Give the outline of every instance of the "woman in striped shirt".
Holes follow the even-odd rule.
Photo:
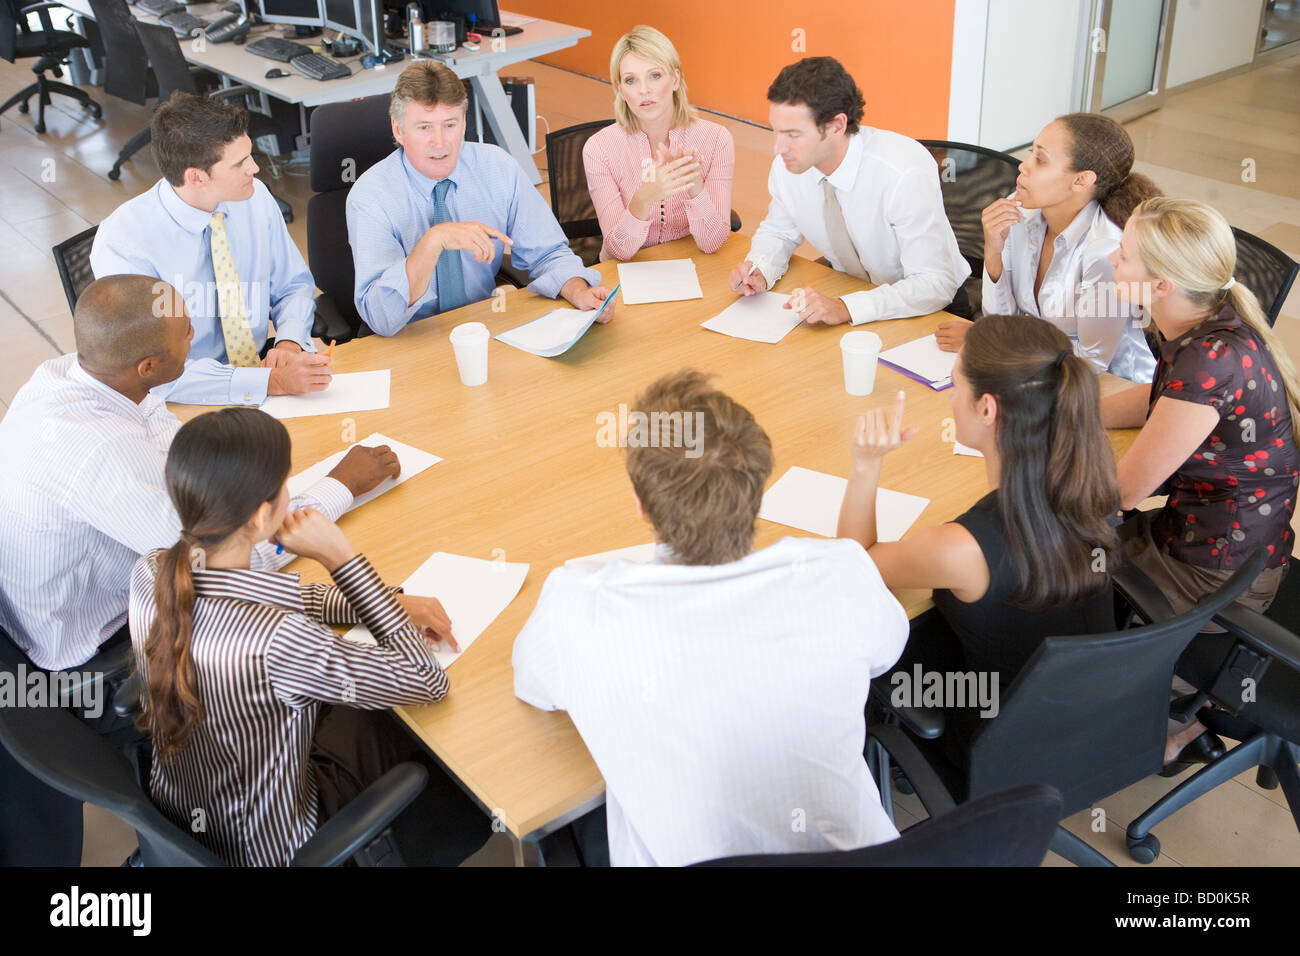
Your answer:
[[[383,737],[321,744],[317,727],[328,717],[336,727],[354,719],[355,711],[437,701],[447,694],[448,678],[433,656],[426,635],[451,641],[448,617],[435,599],[395,595],[332,522],[311,508],[289,513],[290,437],[280,421],[252,408],[228,408],[197,417],[179,429],[167,456],[166,483],[184,530],[175,546],[144,555],[133,569],[129,625],[145,693],[139,726],[151,734],[154,750],[150,795],[167,816],[231,865],[286,865],[323,819],[360,789],[386,769]],[[249,569],[253,546],[269,538],[328,569],[336,585],[301,586],[297,574]],[[342,641],[324,623],[365,623],[378,643],[372,647]],[[348,753],[361,755],[360,766],[346,766]]]
[[[702,253],[715,253],[729,236],[734,144],[730,133],[721,125],[695,117],[687,101],[686,86],[677,52],[666,36],[651,27],[639,26],[618,41],[611,56],[611,77],[615,92],[614,110],[617,122],[596,133],[585,144],[583,154],[587,180],[604,239],[599,259],[629,260],[642,248],[692,235]]]

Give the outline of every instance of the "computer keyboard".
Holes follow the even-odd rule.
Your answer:
[[[290,65],[309,78],[322,81],[350,76],[352,71],[345,65],[339,61],[318,53],[311,52],[300,56],[296,56],[289,61]]]
[[[184,5],[173,0],[137,0],[136,6],[142,11],[159,18],[171,13],[184,10]]]
[[[245,45],[246,52],[281,62],[289,62],[296,57],[311,54],[312,50],[308,47],[298,43],[278,37],[272,36],[260,38]]]
[[[159,17],[159,21],[173,30],[178,37],[184,38],[205,30],[210,25],[209,21],[184,11],[175,11]]]

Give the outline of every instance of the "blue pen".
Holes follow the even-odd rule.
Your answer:
[[[284,553],[284,546],[281,542],[277,544],[276,553],[278,555]]]
[[[621,287],[621,282],[619,282],[603,302],[597,312],[597,317],[613,301],[618,292]]]

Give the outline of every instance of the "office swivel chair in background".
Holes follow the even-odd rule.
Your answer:
[[[872,683],[872,699],[886,711],[885,722],[869,724],[867,756],[881,785],[882,803],[891,811],[890,753],[901,750],[900,738],[910,738],[922,751],[944,786],[935,788],[931,779],[908,779],[931,817],[944,811],[954,797],[962,801],[1023,783],[1049,783],[1062,794],[1064,817],[1071,816],[1162,769],[1169,713],[1169,694],[1176,662],[1186,646],[1210,620],[1242,594],[1264,566],[1268,553],[1261,548],[1217,592],[1204,598],[1193,610],[1162,622],[1110,633],[1047,638],[1001,697],[998,715],[980,721],[959,762],[950,759],[936,742],[946,729],[945,713],[934,708],[893,706],[883,681]],[[1077,865],[1113,865],[1105,856],[1063,827],[1058,827],[1050,849]],[[1131,569],[1122,567],[1112,575],[1118,579]]]
[[[552,212],[569,240],[570,247],[588,267],[598,262],[603,239],[595,208],[589,192],[583,160],[583,149],[588,139],[600,130],[612,124],[614,120],[601,120],[549,131],[545,145]],[[730,230],[737,232],[743,223],[733,209],[730,213]]]
[[[20,112],[28,113],[30,97],[37,96],[36,132],[41,135],[46,131],[45,109],[51,102],[51,94],[56,93],[73,98],[87,108],[96,120],[102,117],[102,109],[89,95],[77,87],[47,78],[47,70],[57,77],[63,76],[60,66],[71,50],[91,46],[87,39],[69,30],[57,30],[53,27],[50,11],[63,5],[53,2],[39,2],[25,4],[20,0],[0,0],[0,58],[12,63],[19,59],[37,58],[31,70],[36,74],[37,82],[14,94],[0,106],[0,115],[16,104]],[[33,31],[27,23],[30,13],[37,13],[41,26],[41,30]]]

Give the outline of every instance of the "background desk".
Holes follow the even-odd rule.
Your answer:
[[[409,56],[391,65],[362,70],[360,55],[341,60],[355,73],[351,77],[326,81],[313,80],[298,73],[291,65],[248,53],[245,46],[229,42],[217,44],[192,38],[179,40],[187,61],[273,97],[299,106],[301,134],[307,136],[306,108],[391,92],[401,71],[413,61]],[[591,35],[589,30],[543,20],[528,23],[520,34],[504,38],[505,50],[493,51],[491,39],[485,39],[478,54],[459,49],[453,54],[438,57],[461,78],[469,80],[497,141],[513,155],[535,186],[543,181],[510,107],[497,70],[571,46]],[[220,13],[217,3],[188,6],[187,12],[210,19]],[[83,17],[94,19],[88,0],[68,0],[63,5]],[[266,25],[254,28],[247,40],[280,35],[281,25]],[[291,75],[276,79],[266,79],[266,71],[278,67]],[[132,14],[147,22],[158,22],[155,18],[131,6]],[[306,46],[320,45],[323,37],[296,40]]]
[[[339,372],[392,368],[391,408],[385,410],[289,420],[295,473],[342,448],[346,433],[360,439],[376,430],[446,459],[418,477],[344,517],[339,525],[391,585],[400,583],[436,550],[532,565],[520,595],[449,671],[453,690],[441,703],[397,711],[436,756],[516,838],[516,860],[522,862],[540,837],[602,802],[604,782],[566,713],[535,710],[513,697],[512,645],[551,570],[569,558],[651,541],[653,533],[636,511],[621,449],[597,446],[597,414],[616,409],[660,375],[690,365],[716,374],[716,385],[751,410],[773,440],[775,481],[793,464],[847,476],[852,427],[860,412],[889,402],[898,388],[907,392],[906,423],[921,426],[916,437],[885,460],[881,486],[932,498],[915,527],[930,527],[955,518],[987,492],[983,459],[955,455],[944,434],[951,412],[949,392],[935,392],[882,366],[873,395],[856,399],[844,391],[839,341],[847,327],[798,326],[777,346],[748,342],[698,328],[734,299],[726,275],[747,250],[749,239],[734,235],[717,255],[701,255],[690,238],[644,250],[637,259],[695,258],[704,299],[618,308],[612,324],[594,326],[572,350],[558,359],[540,358],[492,341],[487,385],[470,389],[460,385],[447,332],[461,321],[483,321],[494,335],[555,308],[555,303],[520,290],[507,295],[505,312],[493,312],[491,300],[412,324],[392,340],[372,335],[337,348],[334,363]],[[807,260],[795,259],[776,292],[811,284],[830,296],[860,289],[864,284]],[[872,324],[887,348],[926,334],[948,315],[941,314]],[[759,520],[756,548],[802,532]],[[930,606],[929,591],[895,592],[911,617]],[[328,580],[318,564],[296,562],[307,581]],[[1127,449],[1136,431],[1111,433],[1117,453]],[[617,282],[615,262],[598,266],[610,288]],[[1111,392],[1128,384],[1106,375],[1102,390]],[[206,409],[173,406],[183,419]]]

